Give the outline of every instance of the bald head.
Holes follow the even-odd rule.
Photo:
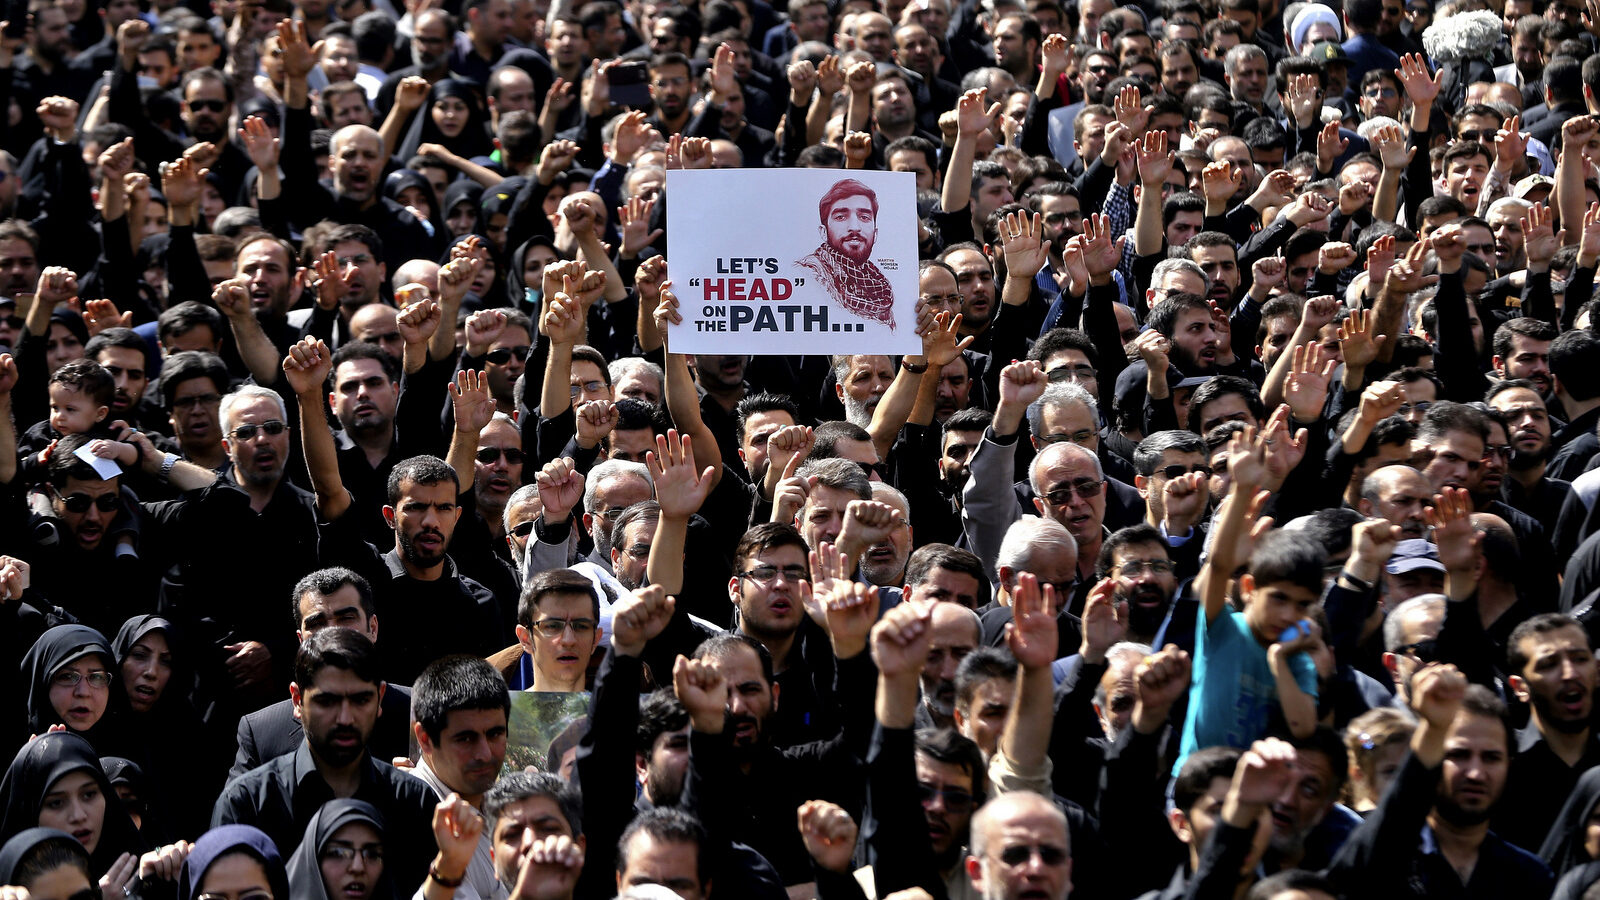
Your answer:
[[[1036,479],[1041,472],[1056,466],[1077,462],[1090,467],[1094,472],[1096,478],[1103,478],[1103,470],[1097,454],[1081,445],[1065,441],[1061,441],[1047,445],[1037,453],[1030,466],[1030,479]]]
[[[366,125],[349,125],[334,133],[330,142],[329,167],[336,193],[365,206],[376,200],[385,155],[383,140],[377,131]]]
[[[351,317],[349,324],[350,332],[354,339],[379,345],[392,357],[400,361],[404,345],[396,324],[398,310],[384,303],[369,303],[357,309]]]
[[[1071,848],[1066,817],[1052,802],[1037,793],[1017,791],[1000,795],[983,806],[971,821],[971,853],[967,862],[968,875],[983,897],[1010,900],[1024,896],[1063,900],[1071,890]],[[1009,853],[1027,854],[1021,863],[1006,864],[1001,857]]]
[[[412,259],[395,270],[391,285],[397,290],[403,285],[412,284],[419,284],[427,288],[430,296],[439,296],[438,275],[440,265],[436,262],[426,259]]]
[[[1374,471],[1362,483],[1360,510],[1364,515],[1382,518],[1402,528],[1404,539],[1422,539],[1428,534],[1424,511],[1432,505],[1433,490],[1427,479],[1412,467],[1401,465],[1389,465]]]
[[[1106,504],[1105,480],[1099,459],[1093,451],[1069,441],[1062,441],[1048,445],[1038,453],[1030,467],[1029,482],[1035,493],[1034,503],[1038,514],[1058,521],[1068,530],[1079,545],[1088,547],[1091,554],[1096,553],[1103,531]]]
[[[1507,521],[1499,516],[1489,513],[1473,513],[1470,518],[1473,528],[1480,536],[1478,549],[1484,563],[1483,577],[1490,577],[1506,583],[1515,583],[1518,575],[1519,546],[1515,533]]]

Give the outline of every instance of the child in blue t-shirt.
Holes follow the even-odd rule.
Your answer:
[[[1308,652],[1319,639],[1315,625],[1306,619],[1322,593],[1325,551],[1306,536],[1279,531],[1266,534],[1273,521],[1258,515],[1269,494],[1257,491],[1265,475],[1264,456],[1268,435],[1286,441],[1287,435],[1270,424],[1259,437],[1236,436],[1230,459],[1231,493],[1219,511],[1210,554],[1194,587],[1200,597],[1190,698],[1175,773],[1189,753],[1210,746],[1246,747],[1266,736],[1273,707],[1277,705],[1292,735],[1308,737],[1316,727],[1317,673]],[[1228,607],[1228,583],[1248,551],[1248,564],[1238,583],[1243,610]]]

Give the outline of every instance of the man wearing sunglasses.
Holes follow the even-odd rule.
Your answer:
[[[1424,666],[1437,661],[1437,638],[1442,627],[1446,610],[1446,596],[1433,593],[1419,595],[1392,606],[1383,624],[1384,653],[1381,660],[1392,681],[1395,691],[1395,705],[1404,710],[1409,703],[1414,676]]]
[[[485,518],[491,535],[496,538],[505,537],[504,515],[511,497],[523,485],[523,468],[525,461],[520,432],[510,417],[497,413],[491,421],[479,434],[475,465],[476,476],[474,486],[477,511]]]
[[[1208,464],[1203,440],[1192,431],[1159,431],[1140,442],[1134,453],[1135,485],[1146,506],[1144,524],[1156,528],[1167,543],[1182,557],[1187,571],[1197,571],[1199,546],[1205,544],[1202,525],[1210,505],[1209,482],[1212,471]]]
[[[969,546],[989,567],[996,565],[1000,544],[1010,526],[1027,512],[1049,517],[1063,524],[1078,543],[1077,563],[1085,577],[1091,574],[1108,519],[1118,527],[1134,524],[1142,517],[1142,502],[1132,487],[1108,478],[1098,454],[1098,418],[1093,398],[1082,388],[1068,381],[1051,384],[1038,362],[1028,361],[1007,366],[1002,372],[997,410],[992,424],[971,460],[971,476],[963,492],[962,524]],[[1024,415],[1028,417],[1034,447],[1038,449],[1025,486],[1013,486],[1016,457],[1014,451]],[[1025,510],[1021,497],[1032,504]]]
[[[984,897],[999,900],[1017,900],[1022,897],[1064,900],[1072,890],[1072,856],[1066,816],[1047,797],[1023,791],[1003,794],[983,806],[972,819],[972,844],[965,868],[974,888]]]

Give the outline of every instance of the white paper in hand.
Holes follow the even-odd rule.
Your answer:
[[[75,451],[74,455],[86,463],[104,480],[119,476],[123,471],[119,464],[112,459],[97,457],[89,450],[89,445],[85,444]]]

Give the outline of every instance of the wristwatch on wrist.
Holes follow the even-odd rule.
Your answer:
[[[436,863],[430,863],[428,874],[429,879],[443,887],[450,888],[459,888],[464,882],[464,873],[459,877],[452,879],[442,876],[438,871]]]

